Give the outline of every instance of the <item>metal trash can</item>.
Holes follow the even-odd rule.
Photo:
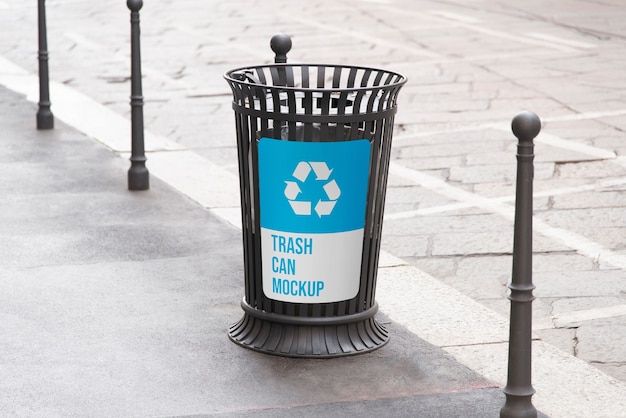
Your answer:
[[[273,64],[234,69],[224,75],[232,90],[236,123],[241,201],[245,279],[245,295],[241,304],[245,316],[229,328],[229,336],[235,343],[260,352],[282,356],[324,358],[358,354],[377,349],[388,342],[388,332],[374,317],[378,309],[375,293],[384,205],[394,118],[398,93],[407,80],[403,75],[379,69],[338,65],[296,64]]]

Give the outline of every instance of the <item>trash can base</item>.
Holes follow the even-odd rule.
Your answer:
[[[291,323],[278,322],[274,320],[268,319],[268,315],[249,306],[243,301],[242,305],[245,312],[243,318],[229,328],[229,336],[232,341],[246,348],[265,353],[279,356],[305,358],[332,358],[360,354],[375,350],[386,344],[389,338],[388,331],[374,319],[374,315],[378,309],[376,305],[363,313],[359,314],[328,318],[306,318],[290,317]]]

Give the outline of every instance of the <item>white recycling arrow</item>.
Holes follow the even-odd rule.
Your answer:
[[[311,171],[313,170],[317,180],[327,181],[334,170],[328,168],[326,162],[312,162],[300,161],[297,165],[293,173],[293,177],[303,183],[307,180]],[[293,210],[296,215],[311,215],[313,202],[308,201],[296,201],[297,197],[302,193],[298,183],[294,181],[285,181],[284,194]],[[325,201],[319,200],[314,209],[319,217],[326,216],[331,214],[341,193],[338,184],[334,179],[322,186],[329,200]]]
[[[299,180],[304,183],[309,174],[311,170],[311,166],[306,162],[302,161],[300,162],[299,162],[296,168],[293,173],[293,177]]]
[[[341,193],[341,191],[338,186],[335,180],[331,180],[331,181],[324,185],[323,187],[327,195],[330,200],[336,200],[340,197]]]
[[[287,198],[289,200],[295,200],[297,197],[299,193],[300,195],[301,190],[296,182],[289,181],[285,181],[286,185],[284,192],[284,194]]]
[[[323,201],[319,200],[315,207],[315,212],[317,213],[318,217],[321,217],[325,215],[330,215],[336,203],[336,201]]]
[[[319,180],[327,180],[330,176],[333,170],[328,168],[327,164],[324,162],[312,162],[308,163],[310,164],[314,171],[316,175],[316,179]]]
[[[296,215],[311,215],[311,202],[305,201],[288,201],[291,206],[293,210]]]

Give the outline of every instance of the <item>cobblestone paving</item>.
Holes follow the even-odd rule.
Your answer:
[[[536,140],[534,278],[537,299],[533,305],[536,336],[626,382],[626,71],[626,10],[619,0],[595,1],[569,0],[554,2],[497,0],[481,1],[373,0],[317,1],[244,0],[235,2],[164,0],[157,2],[146,1],[141,12],[146,129],[177,142],[236,173],[234,129],[229,89],[221,76],[228,68],[273,62],[268,39],[277,32],[287,32],[294,40],[289,62],[344,63],[387,68],[403,73],[410,79],[400,95],[386,213],[383,248],[504,315],[508,315],[507,287],[511,270],[516,142],[509,129],[511,119],[519,110],[533,110],[543,119],[543,131]],[[123,1],[48,0],[47,4],[51,78],[86,94],[122,115],[129,116],[129,13]],[[36,5],[0,0],[0,55],[36,73]]]

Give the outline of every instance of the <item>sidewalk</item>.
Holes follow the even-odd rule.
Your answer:
[[[36,107],[2,86],[0,90],[0,125],[3,129],[0,174],[0,228],[3,238],[0,244],[0,356],[2,367],[0,406],[1,416],[193,416],[374,416],[475,417],[496,416],[504,400],[500,388],[453,360],[449,355],[380,315],[392,334],[392,343],[368,355],[322,361],[272,357],[243,349],[230,342],[225,330],[243,315],[238,303],[244,290],[239,232],[154,176],[148,192],[128,192],[125,186],[126,161],[57,119],[54,131],[36,131],[33,124]]]
[[[0,297],[3,318],[0,338],[4,372],[0,412],[8,416],[280,416],[315,416],[334,414],[349,416],[496,417],[505,399],[501,391],[506,352],[507,323],[503,318],[388,254],[382,256],[377,298],[383,310],[379,317],[393,335],[390,344],[370,354],[327,361],[278,358],[245,350],[229,342],[225,330],[243,314],[238,305],[243,289],[240,235],[236,228],[209,212],[234,216],[229,208],[207,210],[187,196],[152,175],[150,192],[126,191],[127,161],[92,139],[65,125],[58,117],[54,131],[35,131],[33,123],[36,106],[3,87],[1,93],[3,137],[2,168],[2,229]],[[583,363],[536,341],[535,354],[541,380],[541,403],[572,418],[596,411],[596,416],[612,417],[624,401],[624,387]],[[153,168],[169,166],[169,172],[179,173],[187,159],[184,151],[151,154]],[[456,362],[455,358],[485,358],[482,348],[490,359],[481,372],[495,369],[499,384]],[[570,390],[583,382],[590,384],[584,396]],[[174,184],[181,176],[169,176]]]

